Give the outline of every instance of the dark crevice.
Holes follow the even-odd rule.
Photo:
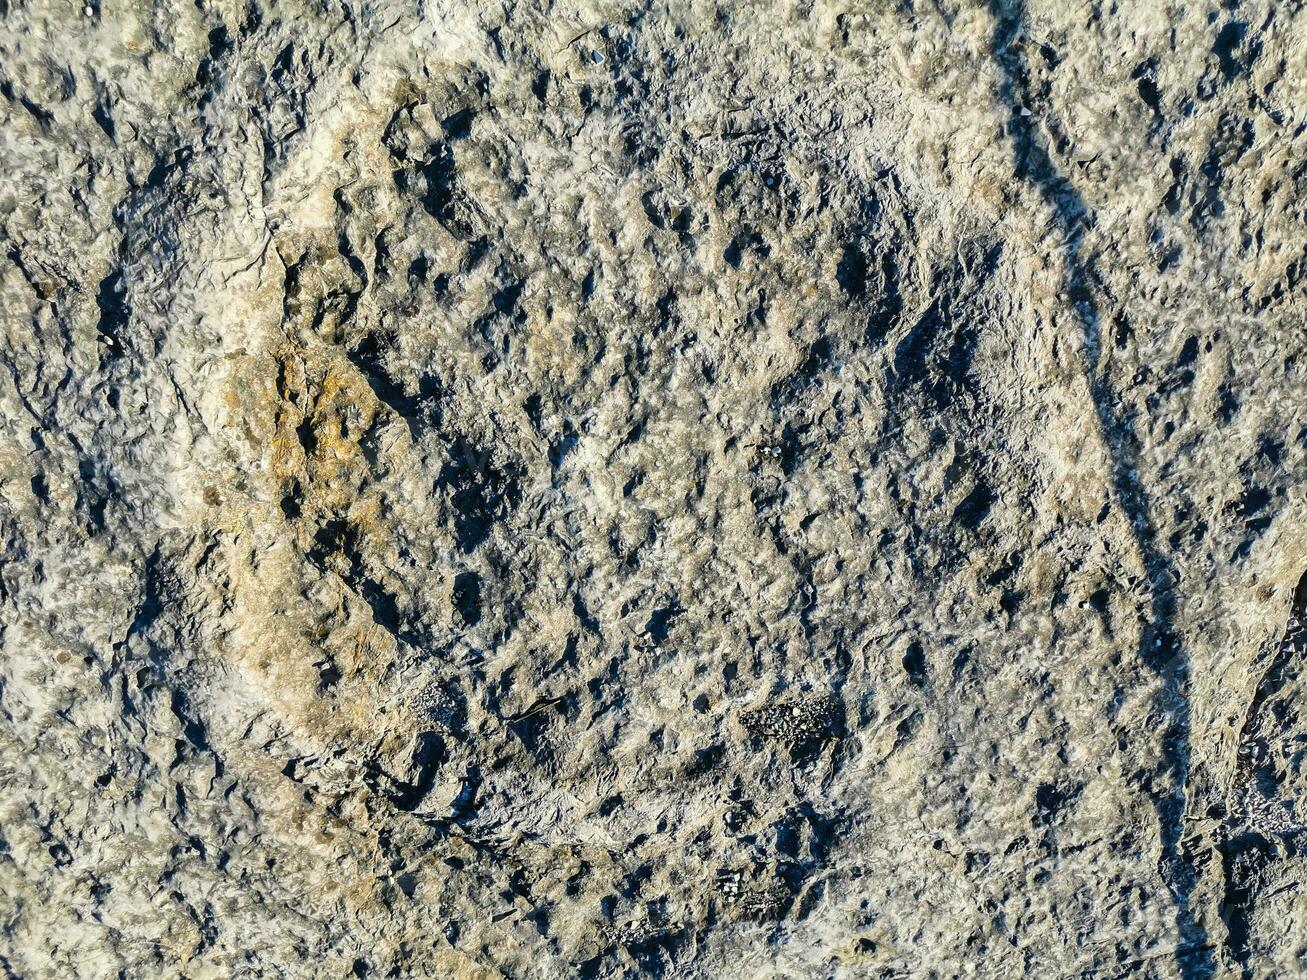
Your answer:
[[[387,795],[394,806],[401,811],[410,812],[416,809],[430,791],[436,774],[446,757],[444,740],[436,732],[422,732],[416,738],[411,761],[412,777],[410,781],[396,780]]]
[[[306,553],[309,560],[322,571],[333,569],[333,555],[343,556],[347,565],[341,577],[348,586],[367,603],[372,613],[374,622],[400,641],[419,646],[424,639],[419,632],[409,628],[398,598],[377,578],[370,574],[362,551],[357,529],[340,519],[331,519],[315,531],[314,542]]]
[[[866,291],[868,272],[866,257],[856,244],[851,243],[845,246],[836,271],[836,279],[839,286],[850,298],[856,299],[861,297]]]
[[[1250,935],[1258,881],[1261,873],[1274,859],[1274,846],[1258,833],[1241,834],[1226,840],[1220,848],[1225,881],[1222,910],[1227,930],[1227,941],[1231,958],[1244,978],[1250,978]]]
[[[936,411],[945,412],[961,398],[978,394],[972,367],[980,333],[968,326],[965,317],[959,316],[952,299],[959,293],[956,272],[940,272],[932,277],[930,292],[934,298],[893,348],[892,370],[897,388],[902,391],[914,390],[923,394]],[[999,251],[991,248],[984,256],[981,277],[986,278],[998,268]],[[890,293],[889,272],[883,304],[893,304],[893,315],[897,315],[901,301]]]
[[[954,521],[967,530],[974,532],[984,523],[997,499],[992,489],[983,481],[978,481],[974,487],[956,507],[954,513]]]
[[[417,188],[419,200],[424,210],[448,229],[456,238],[471,239],[473,231],[471,225],[461,213],[462,196],[457,184],[457,168],[452,149],[447,143],[439,142],[432,147],[428,159],[419,164],[416,172],[423,179]]]
[[[471,553],[489,536],[492,526],[511,512],[521,500],[522,468],[514,463],[501,467],[492,463],[489,453],[479,451],[465,440],[459,437],[449,448],[449,460],[442,470],[437,486],[448,491],[453,515],[455,536],[459,547],[465,553]]]
[[[874,310],[869,318],[865,333],[867,342],[878,345],[897,321],[902,311],[902,299],[899,268],[893,256],[894,249],[886,248],[882,253],[880,259],[880,290]]]
[[[439,402],[444,393],[440,379],[434,375],[423,375],[416,378],[416,391],[411,395],[403,377],[398,378],[386,367],[386,354],[396,344],[393,336],[379,332],[367,335],[346,355],[364,376],[376,397],[406,422],[414,439],[419,437],[424,426],[439,422]]]
[[[921,644],[914,640],[909,645],[902,659],[902,665],[910,683],[917,687],[924,687],[928,681],[928,665],[924,650]]]
[[[129,643],[133,636],[145,636],[164,611],[164,597],[167,593],[165,582],[167,571],[160,551],[157,546],[145,563],[144,570],[144,578],[139,602],[133,619],[122,641],[114,645],[115,654],[124,651],[130,652]]]
[[[1244,68],[1243,61],[1235,53],[1246,33],[1247,25],[1239,21],[1233,21],[1224,25],[1218,34],[1213,44],[1212,51],[1217,57],[1221,75],[1228,82],[1234,79]]]
[[[115,268],[99,282],[96,300],[99,311],[97,326],[99,336],[110,354],[116,356],[122,353],[132,310],[128,300],[124,274],[122,268]]]
[[[477,625],[482,617],[482,598],[481,579],[475,572],[466,571],[460,573],[455,577],[451,599],[453,605],[464,625],[470,627]]]

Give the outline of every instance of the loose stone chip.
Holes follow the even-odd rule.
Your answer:
[[[780,741],[793,749],[804,749],[840,737],[843,733],[843,705],[837,698],[824,695],[813,695],[769,703],[742,713],[740,720],[743,727],[751,737]]]

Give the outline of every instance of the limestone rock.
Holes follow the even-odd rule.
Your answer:
[[[1307,970],[1302,689],[1307,552],[1306,99],[1302,4],[1234,3],[603,2],[0,0],[0,340],[0,964],[15,977],[1111,977],[1295,976]]]

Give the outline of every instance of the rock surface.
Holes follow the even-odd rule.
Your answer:
[[[1285,977],[1307,972],[1307,660],[1307,421],[1304,265],[1307,260],[1307,13],[1300,2],[658,2],[0,0],[0,337],[0,965],[14,977]]]

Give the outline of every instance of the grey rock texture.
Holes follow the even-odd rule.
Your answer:
[[[1304,277],[1307,248],[1307,15],[1301,2],[713,2],[0,0],[0,337],[0,966],[13,977],[1287,977],[1307,974],[1307,660],[1307,420]]]

